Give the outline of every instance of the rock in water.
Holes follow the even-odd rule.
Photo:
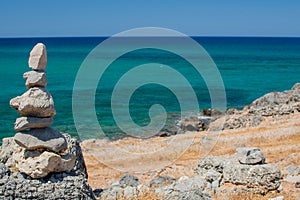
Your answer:
[[[33,69],[34,70],[40,71],[44,71],[46,67],[47,63],[47,53],[45,45],[41,43],[38,43],[38,44],[34,46],[30,53],[30,55],[28,63],[29,67]]]
[[[246,164],[250,165],[259,164],[264,164],[265,162],[265,154],[259,149],[254,147],[252,148],[239,148],[237,149],[237,153],[238,159],[241,164]]]
[[[51,95],[47,90],[40,88],[35,87],[30,89],[22,95],[17,97],[10,100],[10,106],[16,109],[22,116],[35,117],[50,117],[55,116],[56,112],[54,108],[54,103],[53,99]]]
[[[26,85],[28,89],[34,87],[40,87],[45,88],[47,86],[46,73],[44,72],[32,71],[28,71],[30,72],[25,72],[23,75],[23,77],[26,81],[25,85]]]
[[[30,131],[26,131],[17,133],[14,137],[16,143],[23,147],[27,150],[32,150],[43,149],[50,150],[50,151],[58,153],[64,151],[67,147],[67,143],[65,137],[58,131],[51,128],[45,128],[41,129],[31,129]]]
[[[17,118],[15,123],[14,126],[14,130],[17,131],[22,131],[31,128],[46,128],[50,126],[53,122],[53,119],[51,118],[45,118],[27,117],[19,117],[21,118]]]

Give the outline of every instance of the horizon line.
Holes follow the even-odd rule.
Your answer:
[[[189,37],[210,37],[214,38],[212,37],[218,38],[216,37],[223,38],[231,38],[235,37],[242,38],[300,38],[300,36],[279,36],[273,35],[275,36],[269,35],[197,35],[186,35]],[[108,38],[113,36],[114,35],[108,36],[99,36],[95,35],[79,36],[65,35],[67,36],[0,36],[0,39],[21,39],[40,38]],[[133,37],[150,37],[148,36],[130,36]],[[165,37],[175,37],[173,36],[162,36]],[[156,37],[158,36],[154,36],[152,37]],[[114,37],[116,37],[115,35]]]

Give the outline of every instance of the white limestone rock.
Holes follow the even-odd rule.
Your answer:
[[[33,48],[30,53],[30,55],[28,63],[29,67],[33,69],[33,70],[40,71],[44,71],[46,67],[47,63],[47,55],[46,46],[44,44],[40,43],[37,43]]]
[[[55,116],[56,112],[54,108],[54,102],[52,97],[50,93],[46,90],[42,88],[33,87],[35,88],[31,88],[26,92],[22,95],[17,97],[10,100],[10,106],[14,108],[18,111],[20,115],[30,117],[50,117]]]

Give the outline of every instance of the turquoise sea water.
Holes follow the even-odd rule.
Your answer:
[[[207,51],[214,60],[222,76],[226,90],[228,107],[240,107],[246,105],[263,94],[273,91],[281,91],[291,88],[293,84],[300,81],[300,38],[252,38],[230,37],[194,37]],[[106,38],[17,38],[15,39],[0,39],[0,138],[14,135],[13,126],[14,121],[19,115],[15,110],[9,107],[9,100],[14,97],[26,91],[25,82],[22,77],[23,73],[29,70],[27,63],[29,52],[37,42],[42,42],[47,46],[48,56],[47,76],[48,82],[47,88],[53,96],[57,113],[54,118],[55,122],[52,127],[76,136],[77,132],[73,122],[72,109],[72,90],[77,72],[81,64],[92,49]],[[123,71],[137,65],[152,62],[162,63],[174,67],[189,79],[199,99],[201,108],[206,108],[210,106],[210,101],[207,89],[201,77],[194,77],[194,73],[187,62],[170,53],[149,49],[129,53],[123,56],[115,62],[107,76],[99,82],[95,103],[99,122],[108,136],[119,135],[122,131],[116,126],[110,110],[110,99],[113,85],[121,76]],[[168,123],[174,123],[178,117],[179,107],[177,100],[169,90],[154,84],[140,87],[131,98],[130,107],[131,116],[136,123],[142,125],[149,123],[148,111],[150,106],[157,103],[162,104],[170,115]]]

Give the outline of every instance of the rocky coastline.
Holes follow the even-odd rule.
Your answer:
[[[230,109],[224,113],[216,110],[204,110],[201,117],[196,116],[184,119],[177,124],[178,130],[164,130],[155,137],[144,140],[132,138],[126,138],[117,141],[97,140],[88,140],[80,143],[69,135],[50,128],[53,121],[52,117],[56,114],[53,98],[46,88],[48,82],[46,77],[47,53],[45,45],[39,42],[30,53],[28,64],[32,70],[23,74],[27,91],[23,94],[10,100],[10,105],[22,116],[16,119],[14,128],[16,132],[14,137],[3,139],[0,154],[0,199],[121,199],[164,199],[168,200],[255,199],[281,200],[300,199],[300,125],[300,83],[296,83],[291,89],[283,92],[272,92],[254,101],[240,110]],[[120,156],[113,151],[115,147],[124,147],[140,151],[148,151],[163,147],[172,139],[177,139],[174,146],[193,140],[189,148],[181,155],[177,155],[175,151],[164,151],[158,156],[131,159],[130,153],[126,156]],[[146,165],[161,163],[173,157],[177,158],[168,164],[164,165],[153,171],[146,171]],[[96,159],[97,156],[106,161],[110,161],[115,166],[132,169],[127,171],[121,171],[103,163]],[[211,142],[215,142],[209,151],[205,152],[200,148]]]

